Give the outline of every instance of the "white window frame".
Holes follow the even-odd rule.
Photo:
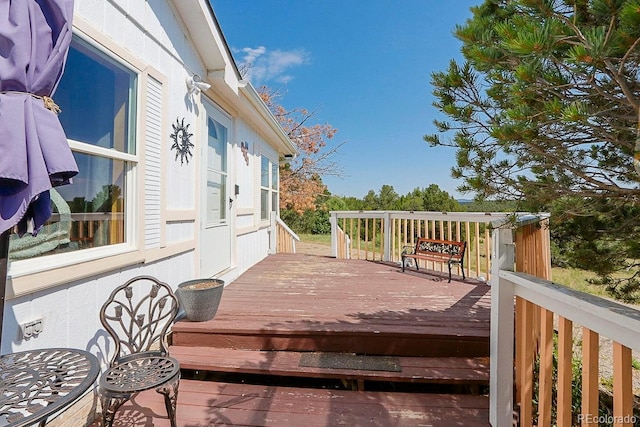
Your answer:
[[[74,36],[112,61],[126,67],[137,76],[136,93],[136,109],[132,124],[135,130],[133,141],[135,155],[69,139],[68,143],[72,151],[76,152],[125,162],[126,167],[125,182],[125,242],[120,243],[15,261],[10,262],[8,274],[13,283],[13,289],[7,292],[7,297],[29,293],[87,276],[88,271],[92,275],[139,263],[144,260],[137,238],[140,225],[138,221],[140,208],[138,167],[143,150],[140,143],[142,134],[141,112],[141,101],[143,97],[143,81],[145,65],[124,49],[80,21],[80,29],[74,27]],[[42,282],[42,274],[45,274],[46,282]],[[79,264],[84,264],[82,269],[77,268]]]
[[[271,191],[271,201],[272,205],[271,208],[271,212],[275,212],[279,217],[279,199],[280,185],[279,178],[280,180],[279,173],[279,163],[273,163],[272,161],[270,172],[272,176],[270,177]],[[273,205],[275,199],[275,208]],[[274,172],[276,177],[273,176]]]
[[[221,208],[221,212],[225,217],[212,220],[205,219],[207,226],[214,227],[219,225],[224,226],[230,224],[229,194],[230,176],[229,167],[230,169],[229,154],[229,143],[231,140],[231,136],[233,123],[232,119],[220,110],[213,101],[208,101],[212,107],[211,114],[207,113],[206,118],[207,122],[210,119],[219,125],[226,129],[226,139],[223,141],[219,141],[223,147],[225,153],[222,162],[223,169],[210,168],[208,164],[204,165],[205,173],[208,177],[209,172],[213,173],[220,177],[224,183],[224,195],[220,195]],[[225,119],[229,121],[228,126],[224,123]],[[209,136],[207,133],[207,145],[209,141]]]
[[[271,160],[268,156],[262,154],[260,161],[260,221],[268,221],[271,212],[279,213],[279,203],[276,203],[276,206],[273,206],[273,197],[275,196],[279,197],[279,165]],[[265,158],[267,162],[267,186],[264,186],[262,180],[263,168],[263,161]],[[267,204],[266,217],[263,216],[263,201],[262,194],[266,191],[267,193]],[[274,182],[274,177],[273,175],[275,169],[277,175]]]

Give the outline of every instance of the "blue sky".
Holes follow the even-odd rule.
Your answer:
[[[471,198],[472,194],[459,194],[455,188],[462,183],[451,178],[450,169],[455,163],[455,149],[442,147],[432,148],[422,139],[425,134],[434,133],[433,118],[444,118],[432,105],[431,72],[445,70],[452,58],[461,59],[460,43],[452,34],[456,24],[463,24],[471,17],[470,6],[481,4],[480,0],[210,0],[238,66],[249,60],[252,64],[250,79],[255,87],[264,84],[283,93],[280,103],[288,109],[300,107],[316,111],[315,122],[330,124],[339,130],[329,146],[344,142],[335,159],[345,174],[341,177],[322,177],[332,194],[362,198],[372,189],[377,193],[384,184],[392,185],[399,195],[435,184],[456,198]]]

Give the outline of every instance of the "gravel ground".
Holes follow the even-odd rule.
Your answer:
[[[296,243],[296,251],[297,253],[313,255],[326,256],[331,256],[331,247],[327,245],[322,244],[305,242],[300,241]]]
[[[599,344],[599,375],[601,379],[609,380],[613,378],[613,341],[600,335]],[[640,369],[632,369],[632,388],[635,395],[640,396]],[[573,336],[574,334],[574,341],[580,340],[582,335],[582,326],[574,326]],[[632,356],[633,359],[640,361],[640,353],[633,351]],[[574,344],[574,350],[579,357],[580,354],[580,347],[575,350],[576,346]]]

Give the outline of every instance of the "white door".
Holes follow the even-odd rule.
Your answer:
[[[232,246],[231,237],[231,222],[229,195],[228,156],[230,149],[230,140],[231,120],[214,106],[205,101],[206,119],[206,139],[202,144],[202,183],[201,204],[200,263],[201,277],[211,277],[230,267]]]

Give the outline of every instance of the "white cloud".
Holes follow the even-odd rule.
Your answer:
[[[265,54],[267,48],[263,46],[260,46],[256,48],[251,48],[247,47],[240,50],[244,55],[242,59],[242,64],[249,64],[253,63],[256,59]]]
[[[245,70],[247,78],[257,85],[263,84],[271,81],[275,81],[279,83],[286,83],[294,78],[290,71],[291,69],[310,63],[309,55],[305,50],[299,49],[288,51],[279,50],[269,51],[263,45],[256,48],[251,48],[247,47],[239,50],[242,56],[239,62],[239,67]]]

